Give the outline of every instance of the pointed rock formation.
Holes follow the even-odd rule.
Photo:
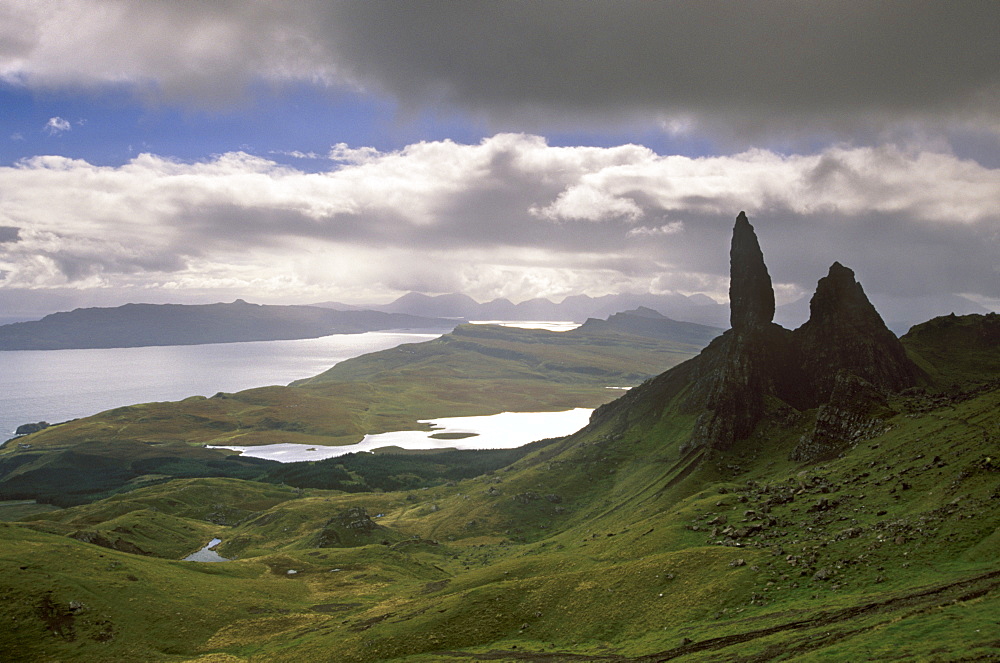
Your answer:
[[[919,372],[909,359],[897,337],[888,329],[856,280],[852,270],[836,262],[830,268],[828,275],[819,280],[816,291],[810,303],[810,319],[793,333],[802,358],[802,367],[816,390],[813,399],[824,403],[830,398],[838,371],[846,370],[885,391],[897,391],[914,384]]]
[[[730,286],[731,325],[734,330],[749,329],[772,322],[775,311],[775,303],[772,285],[756,235],[744,212],[741,211],[735,223],[731,245],[730,256],[731,279]]]
[[[915,384],[921,371],[908,359],[899,340],[889,331],[850,270],[837,262],[831,267],[828,275],[820,280],[811,304],[810,320],[793,333],[772,322],[775,304],[772,285],[754,229],[741,211],[734,228],[730,254],[731,281],[730,288],[732,329],[702,352],[693,370],[697,376],[687,403],[691,409],[702,409],[689,444],[725,449],[748,437],[764,416],[768,398],[775,398],[803,412],[836,400],[820,412],[827,420],[817,423],[816,431],[802,441],[808,448],[797,452],[797,459],[812,459],[838,450],[840,430],[845,430],[852,413],[868,423],[869,413],[859,411],[849,396],[850,389],[865,385],[865,393],[893,392]]]
[[[707,410],[697,420],[691,444],[724,449],[749,436],[763,415],[765,398],[782,388],[787,379],[787,370],[791,354],[786,351],[789,332],[772,322],[775,308],[773,288],[756,235],[744,212],[740,212],[735,223],[730,253],[730,270],[731,328],[722,338],[722,343],[713,343],[704,353],[703,376],[695,386],[691,403],[697,403]]]
[[[799,418],[806,411],[818,410],[810,433],[802,437],[792,459],[808,462],[833,455],[880,429],[881,419],[889,413],[885,395],[916,384],[923,376],[869,301],[851,270],[836,262],[818,284],[808,322],[793,332],[773,323],[774,293],[758,240],[745,214],[741,212],[734,227],[731,249],[731,329],[713,340],[698,356],[630,391],[628,395],[595,411],[595,418],[617,417],[625,429],[631,418],[662,410],[672,404],[683,413],[697,416],[691,435],[681,450],[686,453],[697,448],[725,450],[749,438],[761,421],[773,413],[776,422]]]

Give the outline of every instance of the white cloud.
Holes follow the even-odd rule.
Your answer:
[[[641,226],[630,229],[627,234],[629,237],[644,236],[656,236],[673,235],[684,231],[684,225],[682,221],[674,221],[662,225],[650,227],[648,226]]]
[[[298,159],[309,160],[321,159],[320,155],[314,152],[304,152],[297,150],[274,150],[269,153]]]
[[[380,156],[379,151],[371,147],[352,148],[345,143],[339,143],[331,147],[328,157],[331,161],[342,162],[348,164],[361,164],[375,160]]]
[[[60,117],[56,116],[49,119],[43,129],[49,136],[61,134],[72,129],[70,122]]]
[[[618,218],[633,221],[643,217],[643,211],[635,201],[627,197],[615,195],[600,187],[585,183],[566,188],[553,203],[542,208],[531,208],[531,214],[553,221],[571,220],[601,221]]]
[[[306,172],[246,153],[229,153],[190,164],[145,153],[116,168],[55,156],[36,157],[0,169],[0,226],[19,229],[17,241],[0,244],[1,287],[165,287],[232,288],[237,296],[258,291],[335,300],[337,291],[465,290],[483,295],[522,297],[648,289],[719,293],[719,280],[727,276],[728,235],[734,215],[745,209],[758,230],[773,278],[787,288],[808,292],[834,259],[854,267],[868,290],[963,292],[989,299],[1000,297],[995,268],[1000,220],[1000,171],[940,153],[910,152],[894,148],[830,148],[815,154],[782,155],[760,150],[719,157],[660,156],[634,144],[614,148],[550,147],[538,136],[501,134],[472,145],[443,141],[417,143],[393,152],[337,146],[341,161],[325,173]]]

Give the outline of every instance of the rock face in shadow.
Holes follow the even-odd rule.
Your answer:
[[[913,384],[918,374],[916,367],[909,361],[898,338],[888,329],[856,280],[853,271],[836,261],[830,268],[828,275],[820,280],[810,303],[810,319],[794,332],[801,355],[803,368],[816,391],[814,399],[825,402],[831,396],[838,370],[846,370],[883,390],[898,391]]]
[[[788,376],[794,373],[794,363],[785,351],[789,346],[790,332],[770,322],[756,327],[740,330],[730,330],[703,352],[698,381],[687,404],[704,410],[696,422],[691,444],[724,449],[749,436],[763,415],[767,397],[787,390]]]
[[[795,359],[788,331],[772,322],[775,309],[773,288],[756,235],[744,212],[740,212],[735,222],[730,253],[730,269],[731,329],[699,355],[699,375],[687,405],[704,410],[696,422],[692,443],[717,448],[728,448],[741,439],[748,437],[762,416],[766,397],[788,390],[795,371]]]
[[[855,411],[870,429],[867,412],[861,413],[851,395],[851,389],[862,389],[861,401],[870,402],[870,395],[900,390],[916,383],[921,371],[908,359],[900,342],[886,326],[850,270],[837,262],[831,267],[828,275],[820,280],[811,304],[810,320],[794,332],[773,324],[774,294],[758,240],[744,212],[736,219],[731,248],[731,329],[714,341],[687,368],[693,378],[683,407],[688,411],[701,411],[688,446],[726,449],[749,437],[763,417],[770,397],[801,411],[820,407],[836,396],[823,415],[846,423]],[[825,455],[838,445],[843,426],[822,424],[808,443],[812,447],[798,455],[804,459]]]
[[[801,438],[789,457],[793,460],[811,462],[833,458],[853,444],[877,436],[885,431],[883,416],[890,414],[885,394],[869,382],[847,370],[841,370],[835,376],[829,400],[818,408],[813,429]]]
[[[745,214],[741,210],[734,227],[730,253],[730,316],[731,326],[734,331],[751,330],[772,322],[775,310],[775,303],[772,283],[766,267],[756,234]]]

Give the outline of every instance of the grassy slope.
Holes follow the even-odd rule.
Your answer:
[[[0,645],[28,660],[376,661],[571,660],[992,660],[1000,651],[997,628],[1000,611],[1000,472],[997,418],[1000,389],[975,385],[984,377],[954,369],[945,395],[916,393],[895,399],[889,431],[859,443],[841,458],[809,467],[792,464],[786,456],[810,423],[808,413],[763,425],[753,439],[729,453],[679,454],[692,422],[669,405],[683,395],[660,378],[643,389],[661,397],[538,451],[501,472],[425,491],[347,495],[318,491],[292,491],[245,482],[201,479],[151,489],[4,527],[0,576],[8,580],[2,617],[20,625],[0,637]],[[185,564],[107,550],[60,536],[63,528],[80,525],[100,529],[142,508],[191,526],[196,535],[225,538],[221,552],[242,561],[219,565]],[[342,542],[352,547],[316,548],[317,534],[351,507],[362,506],[386,529]],[[934,344],[925,338],[923,347],[908,346],[921,359]],[[58,629],[72,615],[74,640]],[[74,614],[69,601],[83,601],[87,608]],[[170,555],[165,539],[157,554]]]
[[[55,426],[19,440],[31,449],[9,444],[0,450],[0,496],[13,499],[34,498],[53,499],[50,492],[63,493],[62,503],[77,503],[169,477],[210,476],[258,477],[263,470],[251,462],[225,460],[232,452],[202,449],[202,445],[244,445],[286,443],[317,445],[355,444],[367,433],[419,428],[418,420],[438,417],[492,414],[504,411],[544,411],[598,406],[618,394],[607,386],[632,385],[697,353],[697,346],[616,334],[575,334],[485,326],[461,326],[454,333],[428,343],[410,344],[343,362],[322,375],[292,387],[266,387],[206,398],[198,396],[175,402],[129,406]]]
[[[22,440],[36,449],[66,449],[87,440],[140,442],[149,445],[194,444],[221,444],[246,445],[283,442],[314,444],[355,444],[363,434],[415,428],[417,419],[495,413],[507,410],[538,411],[600,405],[617,395],[605,387],[635,384],[698,353],[695,346],[621,335],[580,335],[569,337],[552,332],[491,327],[461,327],[455,333],[427,343],[405,345],[343,362],[325,373],[291,387],[266,387],[208,398],[194,397],[176,403],[151,403],[121,408],[49,428]],[[3,456],[15,455],[16,449],[4,448]]]

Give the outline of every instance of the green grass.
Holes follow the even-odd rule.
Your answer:
[[[234,480],[196,479],[158,486],[36,519],[34,526],[83,525],[97,530],[146,523],[167,533],[185,521],[199,537],[223,537],[222,553],[243,561],[202,567],[198,575],[175,562],[118,553],[19,525],[15,537],[4,531],[6,559],[30,559],[58,582],[50,588],[65,604],[100,573],[85,564],[86,573],[58,569],[68,545],[145,571],[173,607],[193,602],[199,578],[209,572],[211,591],[233,605],[221,612],[197,612],[182,644],[163,629],[139,636],[116,609],[133,594],[90,595],[122,623],[120,650],[92,641],[97,625],[79,626],[74,655],[83,660],[122,660],[138,651],[149,660],[182,660],[215,653],[241,660],[442,660],[442,651],[460,652],[447,660],[471,660],[495,650],[515,661],[554,651],[589,655],[672,656],[691,661],[756,660],[948,660],[993,654],[1000,579],[995,551],[1000,529],[996,490],[1000,471],[986,460],[997,441],[982,437],[994,422],[1000,395],[994,390],[918,413],[901,404],[889,432],[859,444],[840,459],[801,467],[753,445],[789,451],[801,426],[793,422],[728,453],[714,453],[689,473],[679,449],[691,420],[667,410],[618,433],[612,421],[571,439],[540,448],[505,470],[425,490],[372,494],[302,491]],[[317,534],[350,508],[363,507],[380,529],[333,547],[317,548]],[[37,625],[39,593],[17,584],[20,599],[7,612]],[[58,658],[70,649],[51,632],[31,649]],[[772,522],[746,538],[728,539],[721,530]],[[237,517],[220,525],[207,522],[212,504]],[[187,618],[165,611],[160,617],[178,628]]]
[[[655,379],[603,411],[584,432],[535,447],[510,465],[440,484],[396,491],[351,493],[220,478],[180,479],[0,527],[1,621],[14,627],[0,633],[0,653],[17,651],[23,660],[164,661],[533,661],[542,660],[719,661],[990,660],[1000,654],[1000,426],[1000,387],[981,384],[981,373],[938,362],[948,386],[893,397],[883,433],[853,442],[840,457],[806,466],[787,458],[816,415],[775,409],[750,438],[726,452],[683,449],[697,414],[683,412],[684,384],[670,377]],[[221,565],[173,561],[214,535],[224,540],[219,553],[239,560]],[[71,538],[81,529],[119,537],[152,555],[128,554]],[[73,616],[74,640],[52,629]],[[87,609],[73,614],[71,601],[83,602]],[[934,348],[925,337],[923,357]]]
[[[428,427],[417,421],[445,416],[487,415],[507,411],[549,411],[598,406],[621,393],[606,387],[635,384],[697,353],[696,346],[619,334],[574,334],[468,325],[431,342],[406,345],[344,361],[325,373],[290,387],[267,387],[174,402],[131,405],[52,427],[30,436],[31,449],[0,449],[0,499],[36,499],[61,506],[71,506],[174,478],[217,476],[266,481],[269,462],[235,457],[228,451],[204,449],[204,445],[240,446],[262,444],[352,445],[366,434]],[[428,476],[392,481],[373,469],[367,481],[297,479],[298,485],[387,490],[428,483]]]
[[[8,500],[6,501],[0,501],[0,521],[14,521],[23,518],[53,511],[58,509],[58,507],[46,504],[40,504],[33,500]]]

